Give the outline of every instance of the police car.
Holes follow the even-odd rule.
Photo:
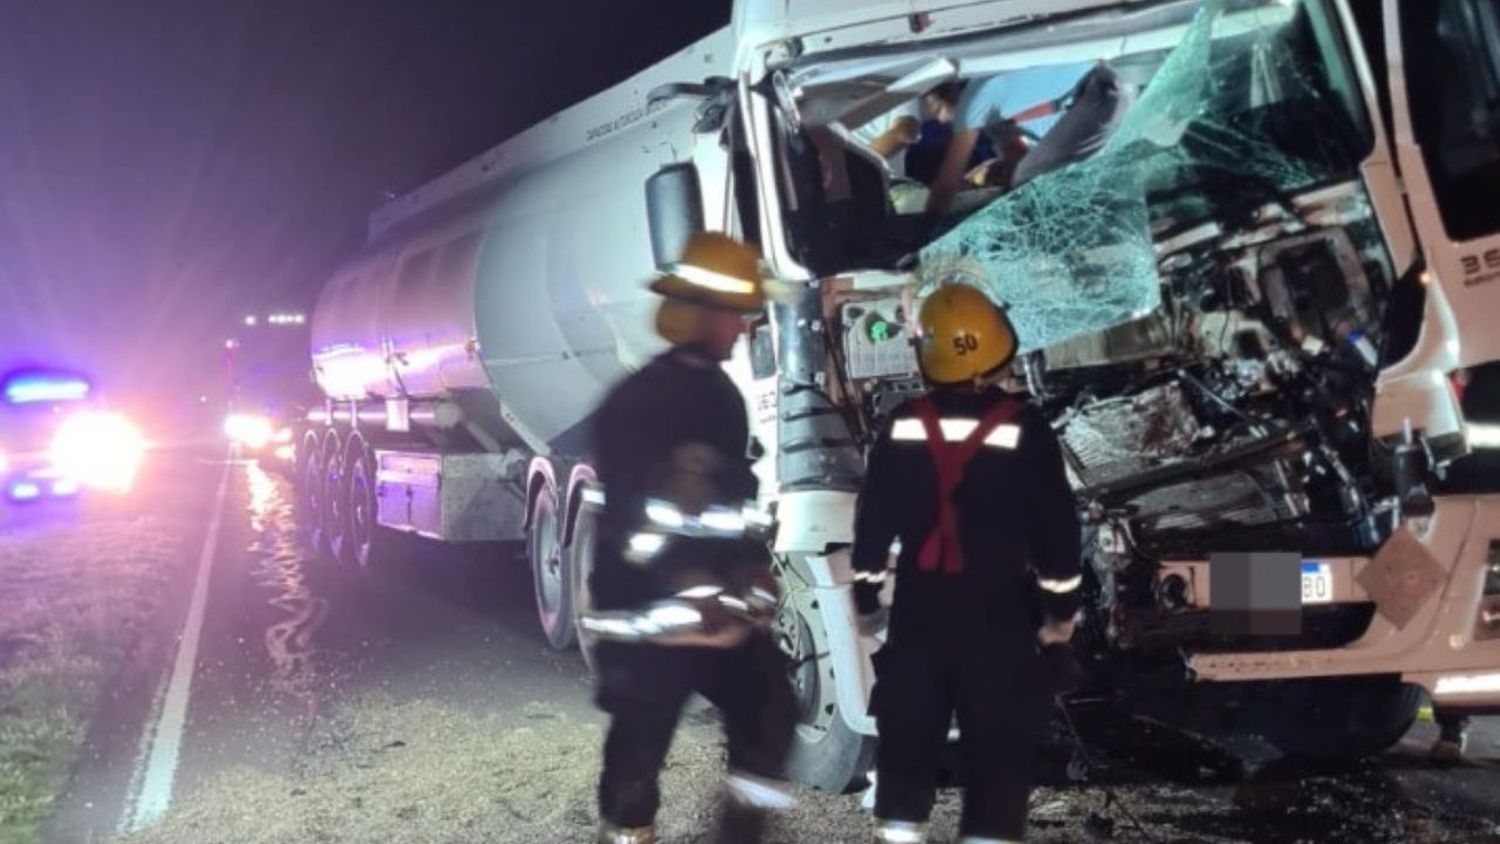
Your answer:
[[[90,489],[122,493],[131,489],[146,449],[146,440],[138,428],[122,414],[108,409],[95,399],[92,382],[79,373],[49,369],[14,370],[0,378],[0,497],[12,505],[51,499],[71,499]]]

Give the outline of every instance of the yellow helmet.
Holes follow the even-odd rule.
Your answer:
[[[699,232],[690,239],[680,260],[673,264],[649,286],[651,290],[669,299],[687,302],[700,306],[743,313],[758,313],[765,307],[765,292],[760,265],[760,255],[756,250],[719,232]]]
[[[992,372],[1010,362],[1019,347],[1016,334],[1005,313],[980,289],[967,284],[945,283],[925,298],[919,312],[920,337],[918,349],[919,362],[924,376],[930,381],[942,384],[964,383]]]

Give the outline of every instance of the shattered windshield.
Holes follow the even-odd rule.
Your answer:
[[[1135,98],[1095,152],[1031,176],[1017,187],[966,186],[942,215],[922,215],[919,202],[903,201],[903,193],[926,190],[910,178],[893,180],[889,238],[905,256],[844,253],[841,257],[852,263],[917,259],[924,281],[961,275],[989,285],[997,300],[1007,304],[1026,349],[1040,348],[1129,321],[1153,311],[1160,305],[1157,241],[1208,221],[1228,230],[1248,222],[1257,209],[1270,205],[1292,209],[1292,198],[1320,186],[1351,180],[1370,144],[1349,72],[1328,22],[1328,10],[1318,3],[1229,3],[1216,1],[1165,6],[1143,21],[1157,28],[1125,38],[1155,49],[1119,49],[1107,60],[1110,70],[1135,91]],[[992,78],[1018,78],[1035,67],[1006,69]],[[985,67],[985,57],[957,61],[957,67]],[[1174,31],[1162,23],[1165,14],[1181,15]],[[817,103],[808,102],[811,119],[818,120]]]

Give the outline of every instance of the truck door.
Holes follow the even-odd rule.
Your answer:
[[[1395,144],[1417,233],[1430,271],[1451,308],[1457,347],[1451,362],[1462,368],[1500,359],[1500,332],[1493,328],[1500,311],[1500,0],[1384,0],[1385,51],[1388,58]]]

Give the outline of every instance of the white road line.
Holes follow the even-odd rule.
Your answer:
[[[232,461],[225,464],[212,515],[200,556],[188,613],[164,699],[150,741],[141,788],[135,795],[133,805],[127,805],[122,824],[125,832],[138,830],[158,820],[170,806],[203,623],[211,570],[216,555],[230,473],[234,465]]]

